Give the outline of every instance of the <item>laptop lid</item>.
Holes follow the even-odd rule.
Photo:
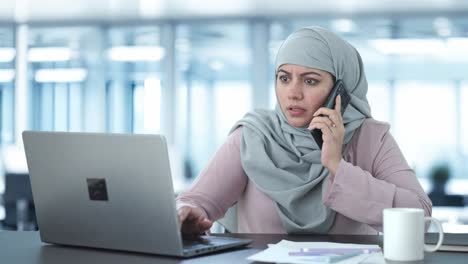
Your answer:
[[[47,132],[39,132],[25,131],[23,136],[38,224],[42,241],[52,243],[172,255],[182,255],[182,242],[179,230],[166,143],[162,135],[136,135],[89,133]]]

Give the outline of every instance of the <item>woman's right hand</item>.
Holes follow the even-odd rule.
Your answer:
[[[206,232],[210,229],[212,225],[212,221],[209,220],[204,210],[191,204],[185,203],[177,203],[177,209],[179,222],[181,225],[181,234],[189,236],[197,236]]]

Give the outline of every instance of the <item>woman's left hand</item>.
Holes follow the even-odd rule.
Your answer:
[[[314,117],[308,127],[309,130],[316,129],[321,129],[323,141],[321,159],[322,164],[334,175],[335,175],[342,157],[342,148],[345,131],[341,113],[341,96],[337,96],[334,109],[323,107],[319,108],[314,114]]]

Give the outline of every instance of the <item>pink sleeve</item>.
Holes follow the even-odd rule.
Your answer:
[[[387,208],[398,207],[420,208],[424,209],[426,217],[431,215],[432,203],[421,187],[414,173],[408,165],[396,142],[388,131],[383,137],[375,156],[372,162],[371,169],[367,171],[342,159],[335,176],[331,177],[327,180],[323,197],[324,204],[339,213],[356,221],[368,224],[376,230],[382,231],[383,219],[383,209]],[[362,151],[360,155],[367,155],[366,151]]]
[[[237,202],[245,188],[247,183],[247,177],[242,167],[240,155],[240,142],[242,129],[238,128],[230,135],[226,141],[218,150],[215,155],[194,182],[188,191],[184,192],[176,198],[176,203],[188,203],[202,208],[207,213],[208,219],[214,221],[224,216],[226,210]]]

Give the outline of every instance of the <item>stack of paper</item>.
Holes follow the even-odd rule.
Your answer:
[[[247,258],[248,260],[262,262],[284,263],[307,264],[337,263],[338,264],[349,264],[360,263],[364,264],[377,263],[375,264],[385,263],[382,253],[378,245],[348,244],[340,243],[318,242],[297,242],[282,240],[281,242],[271,245],[265,250],[255,254]]]

